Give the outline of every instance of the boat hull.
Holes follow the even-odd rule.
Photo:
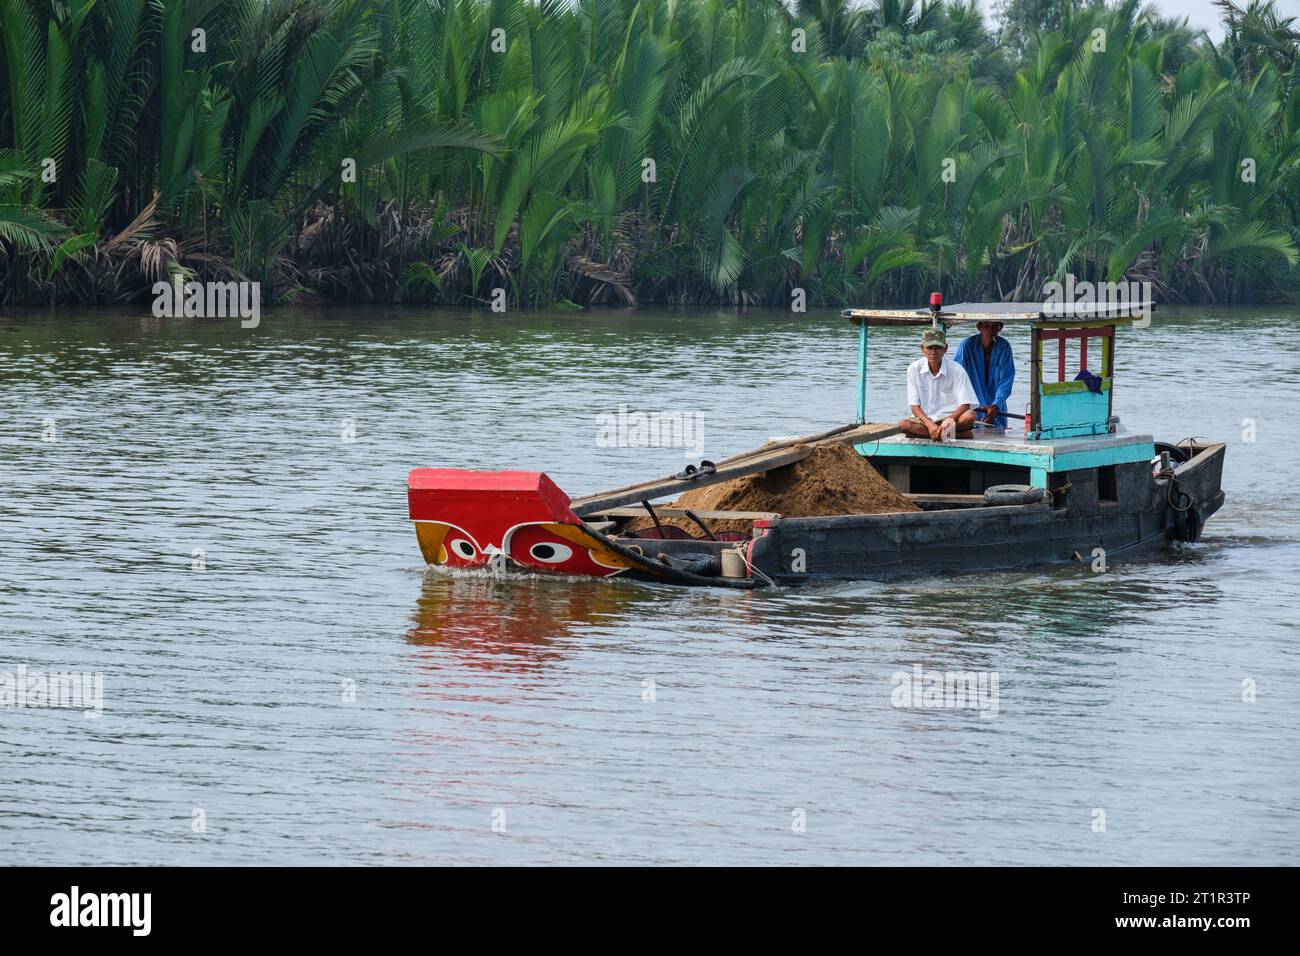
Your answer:
[[[794,585],[829,579],[875,579],[905,574],[981,571],[1076,562],[1091,565],[1154,554],[1181,540],[1196,541],[1206,520],[1224,504],[1221,482],[1225,445],[1182,444],[1187,460],[1165,475],[1154,475],[1150,460],[1112,465],[1105,480],[1097,467],[1051,473],[1044,499],[1029,504],[989,505],[978,495],[914,495],[927,510],[873,515],[765,518],[754,521],[754,537],[740,544],[746,576],[735,578],[692,571],[699,559],[718,558],[737,543],[696,539],[667,539],[614,535],[598,515],[579,516],[569,506],[569,499],[545,474],[536,472],[474,472],[445,469],[415,469],[409,483],[410,510],[424,556],[430,564],[456,568],[489,567],[592,577],[624,576],[667,583],[747,588],[771,584]]]
[[[1189,446],[1190,460],[1175,469],[1173,478],[1155,477],[1150,464],[1140,462],[1118,467],[1113,500],[1100,498],[1093,469],[1052,475],[1056,492],[1039,503],[858,516],[777,519],[766,523],[752,551],[753,565],[778,584],[793,585],[820,579],[873,579],[902,574],[973,571],[1080,562],[1102,568],[1102,562],[1153,555],[1181,540],[1198,540],[1203,523],[1224,504],[1221,482],[1224,445]],[[1187,510],[1196,516],[1191,523],[1179,517],[1180,490],[1192,500]]]

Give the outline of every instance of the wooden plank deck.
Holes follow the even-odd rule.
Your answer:
[[[583,516],[606,512],[610,509],[656,499],[793,464],[811,454],[816,447],[835,443],[851,445],[874,441],[899,433],[897,424],[868,423],[861,425],[850,425],[814,435],[789,439],[718,461],[716,472],[708,476],[686,479],[668,476],[572,499],[569,506],[576,515]]]
[[[905,497],[917,504],[928,504],[956,507],[982,506],[986,503],[983,494],[947,494],[925,493],[908,493]]]
[[[702,509],[684,509],[665,506],[654,506],[655,514],[662,518],[686,517],[689,512],[703,520],[756,520],[780,517],[780,513],[766,512],[731,511]],[[642,505],[608,508],[598,512],[590,513],[591,517],[625,517],[640,518],[649,517],[649,513]]]

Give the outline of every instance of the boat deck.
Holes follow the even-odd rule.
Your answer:
[[[1149,460],[1154,456],[1153,436],[1122,433],[1031,441],[1015,428],[1003,432],[976,428],[974,438],[940,442],[898,435],[854,446],[859,453],[869,458],[914,459],[1030,468],[1030,485],[1047,488],[1047,475],[1051,473]]]

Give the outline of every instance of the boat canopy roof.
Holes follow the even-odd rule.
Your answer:
[[[854,324],[881,325],[923,325],[938,321],[944,323],[994,321],[1005,323],[1047,324],[1052,325],[1104,320],[1122,322],[1140,320],[1155,307],[1149,302],[1063,302],[1025,302],[991,303],[965,302],[942,307],[938,312],[930,309],[845,309],[840,314]]]

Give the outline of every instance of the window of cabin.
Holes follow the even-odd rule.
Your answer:
[[[1045,329],[1040,334],[1039,343],[1040,375],[1043,385],[1074,380],[1080,371],[1085,369],[1104,378],[1110,375],[1109,347],[1114,326],[1096,328],[1070,329]]]
[[[1117,466],[1112,465],[1098,468],[1097,473],[1098,501],[1103,502],[1117,503],[1118,497]]]

